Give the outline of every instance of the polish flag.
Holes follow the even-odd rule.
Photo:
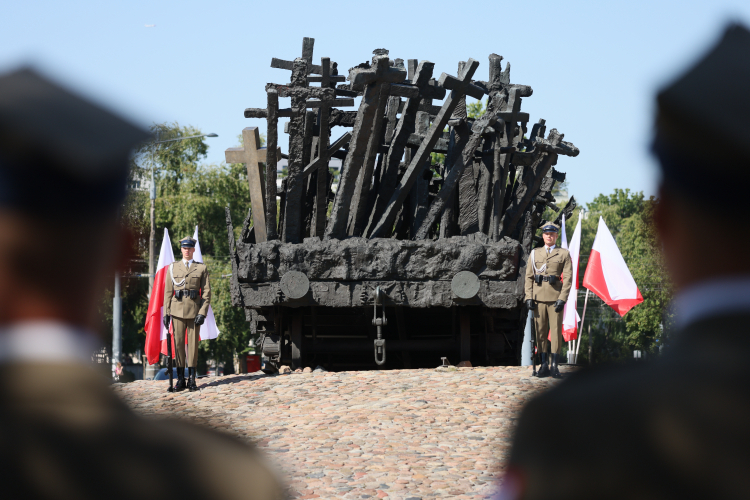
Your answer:
[[[165,228],[164,235],[149,302],[145,327],[146,334],[145,351],[148,361],[152,365],[158,363],[161,353],[167,354],[166,346],[167,330],[163,324],[163,308],[165,288],[169,265],[175,261],[172,246],[167,229]]]
[[[565,217],[563,214],[562,231],[562,242],[561,247],[569,250],[572,264],[572,287],[565,306],[563,318],[563,328],[562,335],[565,341],[570,341],[578,339],[578,324],[580,321],[580,317],[577,312],[578,269],[579,269],[580,248],[581,236],[581,222],[580,215],[569,246],[567,244],[567,239],[565,231]]]
[[[203,325],[200,328],[200,340],[208,340],[217,338],[220,333],[218,329],[212,308],[209,304],[207,315]],[[203,263],[202,253],[198,239],[198,226],[196,226],[193,238],[196,240],[195,249],[193,256],[194,261]]]
[[[643,298],[621,254],[613,237],[607,227],[602,217],[600,217],[597,232],[587,266],[583,282],[583,286],[595,293],[607,304],[622,316],[639,303],[643,302]]]

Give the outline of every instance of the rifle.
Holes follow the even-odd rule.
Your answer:
[[[167,338],[167,358],[169,382],[168,392],[174,392],[173,381],[173,375],[172,360],[173,352],[172,354],[171,336],[168,327]],[[170,324],[171,326],[173,321],[170,316]]]
[[[531,321],[531,325],[532,347],[531,345],[532,353],[532,376],[537,376],[538,374],[536,368],[536,354],[537,356],[536,347],[536,339],[535,324],[533,318],[533,314],[531,310],[528,310],[528,314],[532,314]]]

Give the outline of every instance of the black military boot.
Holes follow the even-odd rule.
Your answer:
[[[551,374],[552,377],[558,379],[562,378],[562,376],[559,371],[558,366],[559,354],[555,353],[551,355],[552,359],[552,363]]]
[[[196,370],[197,369],[193,367],[189,367],[191,368],[188,368],[189,373],[189,377],[188,388],[190,392],[193,392],[198,390],[195,380]]]
[[[178,379],[174,389],[175,392],[181,391],[185,389],[187,387],[184,375],[184,367],[180,367],[178,366],[176,370],[177,370],[177,375]]]
[[[547,363],[547,354],[548,353],[545,352],[541,353],[541,362],[540,367],[538,373],[538,378],[542,378],[550,376],[550,371],[549,367]]]

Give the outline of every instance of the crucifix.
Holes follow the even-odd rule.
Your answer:
[[[513,199],[504,214],[499,227],[499,238],[506,235],[515,228],[529,204],[533,202],[535,193],[539,192],[540,187],[550,169],[555,165],[560,154],[573,157],[579,155],[579,150],[572,144],[563,140],[564,136],[555,129],[551,129],[546,139],[542,137],[535,137],[533,143],[535,158],[532,165],[524,169],[523,177],[520,182],[518,190],[513,192]]]
[[[396,220],[397,215],[416,180],[421,175],[435,145],[442,134],[443,130],[462,96],[467,94],[481,98],[484,94],[483,90],[473,85],[471,79],[480,63],[470,58],[466,64],[464,73],[459,79],[443,73],[438,82],[441,87],[451,90],[451,94],[446,98],[434,122],[411,161],[399,184],[388,203],[386,209],[371,234],[371,238],[381,237],[392,228]]]
[[[225,150],[225,158],[227,163],[242,163],[246,164],[248,182],[251,201],[255,239],[257,243],[267,241],[267,235],[265,215],[265,192],[266,188],[262,164],[267,163],[267,153],[268,149],[260,147],[260,139],[258,127],[248,127],[242,130],[243,148],[229,148]],[[281,151],[277,148],[277,161],[281,156]]]
[[[464,95],[459,101],[448,122],[450,127],[449,138],[449,148],[445,158],[445,176],[448,176],[454,165],[462,157],[464,149],[471,135],[466,108],[466,96]],[[459,215],[457,195],[456,191],[452,191],[450,196],[446,199],[440,222],[440,237],[445,239],[459,234]],[[462,61],[458,63],[459,79],[466,64]]]

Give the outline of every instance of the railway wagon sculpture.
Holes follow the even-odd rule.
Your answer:
[[[553,186],[566,176],[554,169],[559,155],[576,156],[579,150],[541,120],[529,128],[529,115],[521,111],[521,100],[532,95],[531,87],[510,83],[510,64],[503,71],[501,55],[490,54],[488,80],[476,80],[477,60],[460,61],[456,77],[444,73],[433,79],[433,62],[390,58],[387,49],[374,50],[372,60],[349,69],[347,77],[338,75],[337,64],[326,57],[313,64],[313,38],[304,38],[302,56],[291,61],[272,59],[271,67],[292,71],[289,84],[266,84],[267,107],[245,109],[245,117],[267,119],[267,148],[260,148],[258,128],[245,128],[243,147],[226,150],[227,162],[246,164],[252,206],[237,239],[227,210],[232,267],[231,290],[233,304],[244,308],[252,333],[258,335],[265,370],[322,364],[330,369],[380,367],[435,367],[444,358],[476,364],[518,364],[527,312],[522,302],[524,269],[546,206],[556,211],[558,220],[576,206],[572,199],[563,210],[554,205]],[[285,156],[277,146],[279,117],[288,117],[289,151]],[[476,119],[467,116],[466,97],[486,100],[486,111]],[[331,157],[343,160],[337,186],[328,167]],[[288,159],[288,176],[277,187],[277,161]],[[279,98],[291,98],[291,108],[279,108]],[[357,111],[339,109],[354,106],[356,97],[362,97]],[[330,140],[335,127],[345,130],[337,139]]]

